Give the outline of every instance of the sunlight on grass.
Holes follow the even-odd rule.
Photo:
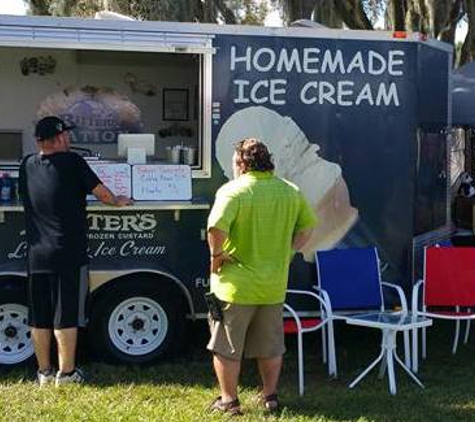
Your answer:
[[[294,340],[290,341],[281,383],[280,394],[284,408],[279,416],[268,416],[252,400],[258,389],[258,379],[254,365],[246,363],[242,377],[240,397],[245,414],[239,421],[253,421],[378,422],[475,421],[475,347],[473,343],[463,347],[455,357],[450,354],[451,326],[442,326],[429,334],[428,360],[422,363],[420,376],[427,388],[423,390],[416,386],[401,371],[397,372],[398,394],[394,398],[387,393],[387,379],[380,380],[373,374],[354,390],[348,390],[347,385],[374,357],[378,350],[379,338],[376,332],[341,328],[337,331],[340,378],[335,380],[328,379],[319,354],[319,344],[316,338],[306,342],[306,395],[301,399],[297,394],[296,357]],[[34,381],[33,368],[0,369],[0,421],[219,421],[229,419],[218,414],[209,414],[207,407],[217,394],[210,357],[204,350],[204,344],[199,341],[172,362],[145,366],[115,366],[102,363],[88,363],[84,365],[91,378],[90,383],[83,386],[51,387],[39,389]]]

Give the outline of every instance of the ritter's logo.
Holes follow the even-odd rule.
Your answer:
[[[154,214],[119,215],[88,213],[89,232],[95,231],[116,232],[146,232],[153,231],[158,225]]]

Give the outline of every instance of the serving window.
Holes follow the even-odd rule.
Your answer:
[[[34,122],[47,115],[57,115],[77,126],[72,132],[72,146],[85,155],[92,155],[105,160],[120,161],[125,159],[123,149],[118,148],[119,134],[150,136],[137,136],[137,147],[142,147],[144,141],[153,142],[153,148],[147,143],[147,161],[159,163],[178,163],[189,164],[192,168],[194,177],[209,177],[211,173],[211,117],[209,111],[211,107],[211,53],[195,51],[182,46],[178,52],[160,51],[118,51],[85,49],[0,47],[0,66],[2,70],[0,81],[0,91],[6,94],[4,98],[15,98],[15,101],[3,102],[0,106],[1,115],[0,132],[5,132],[12,128],[23,128],[24,152],[34,151]],[[128,136],[127,144],[134,147],[134,136]]]

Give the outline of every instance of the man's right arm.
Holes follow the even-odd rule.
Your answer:
[[[226,262],[232,262],[233,260],[223,249],[224,243],[228,236],[232,224],[237,216],[239,205],[239,199],[231,195],[229,195],[221,188],[216,195],[216,199],[209,216],[207,225],[208,231],[208,242],[210,251],[211,265],[211,273],[217,273]]]
[[[100,201],[105,204],[119,207],[133,204],[131,199],[125,196],[116,196],[105,186],[83,158],[76,154],[71,155],[75,159],[79,166],[79,171],[81,179],[83,182],[87,193],[91,193]]]
[[[210,227],[208,230],[208,241],[210,252],[210,273],[218,273],[222,266],[227,262],[233,262],[232,258],[223,250],[223,245],[228,236],[228,234],[224,231],[214,227]]]
[[[120,207],[123,206],[130,205],[134,202],[129,198],[121,195],[117,196],[112,193],[106,186],[100,183],[92,190],[92,194],[99,200],[103,203],[106,204]]]

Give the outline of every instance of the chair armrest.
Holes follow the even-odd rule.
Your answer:
[[[288,311],[291,315],[295,322],[297,326],[297,329],[299,333],[302,332],[302,324],[300,319],[298,315],[294,309],[289,305],[286,303],[284,303],[284,309]]]
[[[321,293],[321,296],[313,292],[301,290],[289,289],[285,292],[288,294],[293,294],[312,297],[312,298],[317,299],[317,300],[322,306],[324,310],[328,317],[332,317],[332,312],[331,303],[328,296],[327,292],[322,289],[319,289]]]
[[[408,307],[406,298],[404,292],[400,286],[395,284],[382,281],[381,280],[381,285],[383,286],[392,288],[396,290],[399,296],[399,299],[401,304],[402,312],[407,313],[408,311]]]
[[[449,320],[455,321],[459,320],[468,321],[475,320],[475,314],[463,315],[446,315],[435,312],[430,312],[421,310],[416,312],[418,313],[414,316],[424,316],[432,319],[436,319]]]
[[[330,311],[332,310],[331,305],[331,301],[327,291],[319,286],[317,285],[313,285],[311,288],[319,293],[327,303],[329,305]]]
[[[418,313],[419,311],[418,307],[419,299],[419,293],[420,289],[424,283],[424,280],[420,279],[413,287],[412,294],[412,304],[411,308],[412,312]]]

